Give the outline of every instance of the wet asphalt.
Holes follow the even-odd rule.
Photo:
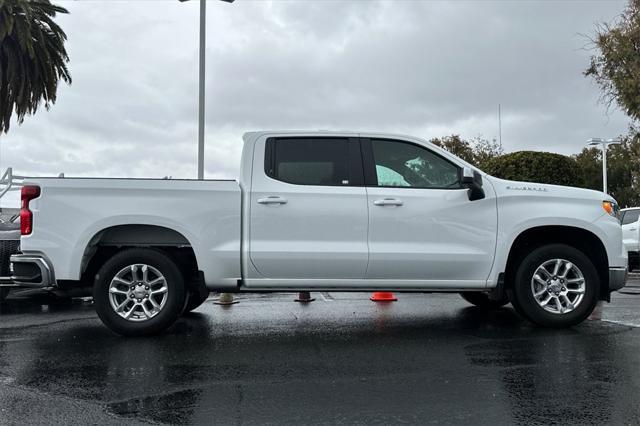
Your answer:
[[[10,300],[0,306],[0,424],[500,424],[640,424],[640,279],[635,279],[589,320],[574,328],[562,330],[539,329],[519,317],[509,306],[490,313],[471,307],[456,294],[400,294],[398,303],[377,304],[369,301],[366,293],[312,293],[317,300],[305,306],[295,302],[293,294],[241,295],[238,304],[223,308],[210,300],[193,313],[186,316],[162,336],[136,339],[119,337],[101,325],[89,301],[60,302],[45,296]]]

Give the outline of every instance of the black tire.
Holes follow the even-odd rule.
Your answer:
[[[510,300],[516,311],[535,324],[547,327],[557,328],[570,327],[578,324],[585,320],[593,311],[598,300],[600,285],[600,280],[595,267],[590,259],[581,251],[573,247],[562,244],[552,244],[538,247],[522,258],[515,275],[513,285],[509,292]],[[562,259],[571,263],[581,272],[584,279],[584,296],[572,311],[560,313],[553,313],[546,310],[537,302],[532,289],[532,282],[535,273],[539,266],[554,259]],[[549,296],[555,301],[550,292]]]
[[[200,306],[206,301],[208,297],[210,292],[206,287],[203,286],[197,289],[190,289],[187,296],[187,302],[182,313],[183,314],[189,313],[194,310]]]
[[[126,336],[137,336],[158,334],[173,324],[179,317],[185,305],[186,294],[182,274],[173,260],[163,252],[152,249],[135,248],[122,251],[116,254],[103,265],[97,274],[93,294],[94,302],[97,314],[106,326],[116,333]],[[148,265],[160,272],[164,278],[167,289],[164,304],[154,316],[140,321],[134,321],[124,318],[117,313],[111,304],[109,291],[111,283],[118,273],[124,270],[129,266],[139,264]]]
[[[505,294],[500,300],[496,300],[490,299],[488,293],[478,292],[461,292],[460,295],[463,299],[472,304],[480,308],[488,310],[498,309],[509,303],[509,300]]]

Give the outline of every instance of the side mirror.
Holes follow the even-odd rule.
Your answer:
[[[463,167],[462,173],[461,182],[463,186],[468,188],[468,196],[470,201],[473,201],[485,198],[485,193],[482,187],[483,183],[481,174],[479,172],[475,171],[468,167]]]

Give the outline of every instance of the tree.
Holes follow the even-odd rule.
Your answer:
[[[591,57],[589,66],[583,73],[587,76],[592,77],[602,90],[602,100],[609,105],[615,102],[634,120],[640,119],[640,0],[630,0],[623,13],[615,24],[600,24],[592,41],[598,53]]]
[[[527,151],[520,151],[496,157],[488,161],[484,170],[491,175],[504,179],[522,181],[552,184],[570,186],[578,186],[582,183],[579,169],[575,159],[555,153]]]
[[[607,161],[608,185],[608,191],[618,202],[623,207],[640,206],[640,192],[638,188],[640,184],[640,138],[637,131],[631,127],[629,134],[622,138],[621,144],[609,146]],[[581,153],[574,156],[580,170],[582,187],[602,191],[602,156],[600,148],[584,148]]]
[[[51,4],[49,0],[0,0],[0,132],[8,133],[12,115],[15,110],[18,123],[22,123],[26,115],[35,113],[42,101],[47,110],[56,102],[58,84],[60,80],[70,84],[72,80],[67,65],[69,58],[64,45],[67,38],[65,33],[53,20],[57,13],[69,13],[64,8]]]
[[[589,66],[584,73],[598,84],[602,92],[602,100],[609,106],[615,103],[634,121],[640,120],[640,0],[629,0],[628,4],[615,23],[598,25],[592,41],[597,53],[591,57]],[[608,178],[608,191],[623,206],[640,206],[640,142],[637,129],[632,124],[628,135],[623,138],[622,144],[611,146],[607,160]],[[574,157],[582,173],[582,186],[598,190],[602,190],[602,159],[600,150],[586,148]]]
[[[573,156],[577,163],[580,170],[580,187],[598,190],[602,190],[603,185],[602,180],[602,170],[601,149],[594,147],[586,147],[578,154]],[[610,186],[613,182],[609,182]]]
[[[472,143],[474,147],[474,164],[478,166],[480,169],[484,170],[492,159],[501,156],[504,152],[502,147],[497,143],[496,138],[490,141],[478,136],[472,139]]]
[[[495,140],[491,141],[485,140],[480,135],[470,140],[465,140],[455,133],[451,135],[439,138],[432,138],[430,142],[448,151],[469,163],[483,169],[488,160],[502,154],[502,149]]]
[[[430,142],[446,150],[467,162],[473,164],[474,160],[474,154],[473,149],[470,143],[459,136],[461,135],[453,134],[452,135],[439,138],[434,138],[430,140]]]

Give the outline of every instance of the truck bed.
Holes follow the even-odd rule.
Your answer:
[[[127,231],[138,225],[156,229],[168,228],[178,232],[184,239],[184,245],[192,247],[200,266],[208,280],[223,285],[236,282],[240,278],[241,192],[238,182],[233,180],[115,179],[91,178],[28,178],[24,185],[38,185],[41,189],[40,197],[31,202],[34,227],[33,233],[22,238],[21,249],[24,254],[36,249],[45,254],[56,268],[54,272],[56,280],[78,280],[85,265],[78,260],[85,256],[87,248],[97,243],[105,234],[116,227],[129,226],[120,230]]]

